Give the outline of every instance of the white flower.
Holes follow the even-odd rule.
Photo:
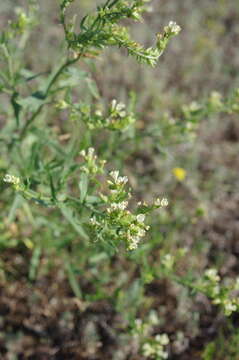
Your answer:
[[[174,264],[174,260],[175,260],[173,256],[170,254],[165,254],[163,258],[162,259],[162,263],[165,267],[166,269],[171,270]]]
[[[137,249],[139,241],[140,241],[140,237],[138,236],[134,236],[128,235],[128,239],[129,243],[128,248],[129,250],[133,250]]]
[[[145,219],[145,215],[144,214],[140,214],[136,216],[136,218],[139,223],[143,223]]]
[[[113,111],[115,109],[117,104],[117,100],[115,99],[113,99],[111,103],[111,107]]]
[[[190,103],[189,108],[190,111],[197,111],[201,109],[201,105],[195,101],[194,101]]]
[[[3,181],[7,183],[11,183],[15,185],[18,185],[20,182],[20,178],[13,175],[7,174],[6,174],[3,179]]]
[[[220,289],[219,285],[215,285],[212,289],[212,294],[215,298],[218,294],[219,296],[220,290]]]
[[[88,150],[88,155],[89,157],[93,157],[95,149],[94,151],[94,148],[90,147]]]
[[[167,198],[165,198],[161,199],[157,198],[154,203],[155,206],[159,206],[164,207],[168,206],[168,202]]]
[[[155,336],[155,340],[161,344],[161,345],[165,345],[169,344],[169,339],[167,334],[159,334]]]
[[[124,104],[120,102],[120,103],[117,104],[116,109],[119,114],[120,117],[125,117],[126,115],[126,113],[125,108],[126,108],[125,104]]]
[[[119,171],[117,170],[113,171],[112,172],[111,170],[110,175],[113,179],[116,183],[119,175]]]
[[[155,310],[151,310],[149,314],[149,320],[150,324],[154,325],[158,325],[159,324],[159,320],[157,312]]]
[[[93,218],[90,218],[90,221],[91,225],[98,225],[100,224],[96,221],[95,217],[91,217]]]
[[[161,201],[161,206],[164,207],[168,206],[168,202],[167,198],[163,198]]]
[[[145,236],[146,231],[143,229],[139,229],[138,234],[138,236],[142,237]]]
[[[124,177],[119,177],[116,182],[118,184],[126,184],[128,181],[128,177],[126,176],[122,176]]]
[[[174,21],[170,21],[169,23],[164,29],[166,33],[172,33],[170,34],[176,35],[181,31],[181,27],[175,22]]]
[[[127,201],[123,201],[119,203],[113,203],[111,204],[111,208],[114,210],[118,209],[121,210],[125,210],[128,204],[128,203]]]
[[[154,203],[155,206],[160,206],[161,204],[161,200],[158,198],[157,198]]]
[[[143,354],[146,357],[152,357],[155,353],[155,351],[151,344],[147,343],[145,343],[142,348]]]
[[[101,117],[103,115],[101,109],[100,111],[99,109],[95,111],[95,115]]]
[[[220,278],[218,274],[217,269],[211,268],[209,270],[208,268],[205,272],[205,276],[208,277],[209,280],[217,282],[221,279]]]
[[[228,314],[230,314],[235,311],[237,310],[237,306],[230,301],[228,299],[228,301],[224,303],[225,308],[225,312]]]

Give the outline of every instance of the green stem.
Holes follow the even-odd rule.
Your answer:
[[[69,60],[67,61],[62,65],[60,67],[53,76],[50,80],[46,88],[44,95],[45,98],[47,98],[50,92],[52,87],[58,79],[64,70],[73,64],[77,62],[80,58],[82,54],[82,53],[79,55],[74,59]],[[41,104],[27,121],[24,126],[21,132],[20,136],[20,140],[22,140],[24,137],[29,127],[34,121],[36,118],[41,112],[44,106],[44,104]]]
[[[47,87],[45,92],[45,96],[49,95],[49,93],[52,87],[58,78],[64,70],[70,66],[78,61],[82,55],[82,53],[75,58],[67,61],[57,70],[55,74],[49,82],[48,86]]]
[[[71,286],[72,290],[77,298],[82,299],[82,293],[79,282],[75,274],[74,269],[71,263],[68,255],[65,255],[64,260],[65,269]]]
[[[1,72],[0,73],[0,77],[3,81],[6,87],[8,86],[8,81],[5,75]]]
[[[43,103],[42,105],[40,105],[37,109],[32,115],[26,123],[23,128],[20,135],[20,139],[21,141],[24,137],[28,128],[39,114],[41,113],[43,107]]]

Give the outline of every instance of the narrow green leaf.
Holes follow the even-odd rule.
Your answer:
[[[86,81],[88,87],[91,94],[95,99],[99,99],[100,97],[100,96],[96,83],[93,79],[87,78]]]
[[[36,246],[33,252],[33,254],[30,262],[29,275],[29,279],[31,280],[35,280],[36,276],[40,261],[40,257],[41,257],[42,250],[40,246]]]
[[[11,103],[13,107],[14,111],[15,118],[16,120],[16,124],[18,128],[19,125],[19,118],[20,112],[22,108],[22,107],[17,101],[18,96],[19,94],[18,92],[14,92],[11,98]]]
[[[80,182],[79,183],[80,195],[80,199],[81,203],[83,203],[86,197],[88,189],[88,177],[86,173],[82,173]]]
[[[7,220],[9,224],[13,222],[14,222],[16,216],[16,212],[18,208],[22,205],[23,200],[22,196],[21,196],[18,194],[17,193],[15,197],[9,213],[8,218]]]
[[[74,269],[71,263],[65,258],[65,268],[68,276],[69,282],[74,293],[76,297],[82,299],[82,292],[80,288],[79,284],[76,278]]]
[[[73,227],[76,231],[83,239],[88,240],[88,236],[81,225],[77,221],[74,216],[74,214],[73,210],[69,208],[64,204],[60,204],[59,207],[61,211],[62,214],[66,219]]]
[[[56,200],[56,192],[54,184],[53,179],[50,173],[48,174],[49,178],[51,191],[51,195],[54,200]]]

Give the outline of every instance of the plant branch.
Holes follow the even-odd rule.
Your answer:
[[[44,98],[46,98],[48,97],[52,87],[58,79],[62,72],[70,66],[78,61],[82,55],[82,53],[80,53],[76,58],[69,60],[68,60],[62,65],[60,67],[56,72],[52,78],[50,80],[47,86],[44,94]],[[24,126],[21,132],[20,137],[21,141],[29,127],[34,121],[41,112],[44,106],[44,104],[41,104],[31,116],[27,121]]]

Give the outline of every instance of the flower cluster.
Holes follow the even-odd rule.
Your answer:
[[[163,208],[168,206],[168,199],[166,198],[161,198],[163,199],[157,198],[154,202],[153,204],[148,204],[144,201],[145,202],[138,202],[138,206],[137,211],[142,213],[145,214],[152,212],[154,210]]]
[[[153,331],[154,326],[159,325],[159,319],[157,314],[155,311],[151,311],[148,317],[143,321],[140,319],[136,319],[133,330],[133,334],[135,338],[138,342],[141,349],[142,354],[146,357],[152,359],[159,360],[168,359],[168,354],[165,348],[169,343],[169,339],[167,334],[158,334],[154,336],[151,335]]]
[[[182,107],[182,111],[185,118],[188,119],[192,118],[192,116],[198,115],[203,109],[202,110],[202,105],[195,101],[194,101],[187,105],[183,105]]]
[[[211,108],[211,110],[215,110],[219,111],[224,107],[222,94],[216,91],[214,91],[210,94],[209,101],[209,105]]]
[[[165,198],[161,199],[157,199],[153,205],[149,205],[139,202],[134,212],[130,211],[128,207],[129,200],[131,196],[130,190],[126,189],[126,185],[129,179],[125,176],[119,176],[119,171],[112,171],[110,174],[110,178],[108,181],[109,193],[106,195],[101,194],[101,198],[106,208],[100,213],[93,213],[91,219],[90,223],[94,236],[97,240],[108,241],[114,248],[120,240],[125,243],[128,250],[133,250],[137,248],[141,240],[149,229],[149,226],[145,224],[146,214],[153,211],[153,210],[167,206],[168,202]]]
[[[142,347],[142,352],[144,356],[151,359],[155,359],[159,360],[168,358],[168,354],[167,351],[165,351],[164,347],[169,344],[169,339],[167,335],[168,334],[159,334],[149,341],[144,343]]]
[[[163,199],[157,198],[154,203],[155,206],[158,207],[164,207],[168,206],[168,202],[167,198],[161,198]]]
[[[90,175],[94,175],[103,173],[104,166],[106,161],[104,160],[98,160],[98,158],[96,154],[95,153],[95,149],[91,147],[86,150],[88,151],[82,150],[80,153],[80,155],[84,158],[85,162],[85,164],[81,167],[82,171]]]
[[[89,105],[81,104],[79,108],[74,107],[74,111],[80,113],[81,118],[86,125],[87,125],[89,129],[99,129],[103,128],[111,130],[123,130],[127,129],[129,125],[134,123],[136,119],[133,113],[126,108],[126,105],[121,102],[117,103],[118,102],[114,99],[111,103],[109,107],[107,112],[105,113],[99,108],[93,111]]]
[[[166,254],[162,257],[161,262],[163,266],[166,271],[172,271],[175,263],[175,257],[171,254],[167,253],[169,254]]]
[[[16,22],[11,24],[12,28],[16,31],[20,33],[24,32],[25,28],[30,24],[31,20],[23,10],[24,9],[18,8],[16,8],[17,20]]]
[[[163,52],[167,45],[170,39],[175,36],[179,34],[182,28],[173,21],[170,21],[168,25],[164,27],[164,33],[162,34],[158,34],[157,37],[158,39],[157,44],[157,48],[162,52]]]
[[[6,174],[3,179],[4,182],[11,184],[14,186],[15,190],[19,190],[21,186],[20,179],[20,178],[13,175],[7,174]]]
[[[4,182],[10,183],[16,185],[18,185],[20,182],[20,178],[13,175],[7,174],[6,174],[3,179]]]
[[[208,297],[212,299],[213,304],[219,305],[224,309],[225,315],[230,316],[234,312],[239,310],[239,300],[237,297],[233,297],[232,294],[233,292],[238,291],[238,281],[237,281],[230,285],[226,285],[220,284],[220,277],[217,270],[213,268],[210,268],[205,271],[203,278],[199,281],[197,285],[200,290],[205,293]]]
[[[169,35],[168,36],[180,34],[178,33],[181,31],[181,27],[175,22],[174,21],[170,21],[168,25],[164,27],[164,32]]]
[[[138,62],[148,64],[152,66],[156,65],[158,59],[164,50],[170,38],[178,34],[181,28],[174,22],[170,22],[168,26],[164,28],[164,35],[159,34],[156,47],[145,48],[133,40],[132,40],[127,28],[117,24],[119,21],[126,18],[130,18],[136,20],[141,20],[141,13],[146,10],[145,5],[149,0],[133,0],[132,2],[123,0],[113,1],[108,0],[104,5],[98,7],[96,13],[92,15],[84,17],[80,25],[80,33],[76,33],[72,24],[68,25],[66,24],[65,13],[66,7],[70,4],[70,0],[63,0],[61,7],[61,19],[65,32],[66,40],[70,49],[83,55],[85,51],[90,52],[93,48],[97,48],[101,49],[107,46],[115,46],[124,47],[128,52],[128,54],[134,56]]]
[[[55,206],[56,204],[56,199],[54,199],[54,197],[49,196],[45,196],[40,193],[29,188],[29,184],[25,185],[23,181],[18,177],[14,176],[15,175],[6,174],[3,179],[3,181],[12,185],[15,191],[19,192],[25,199],[34,201],[35,202],[42,205],[47,206]]]
[[[105,210],[100,213],[102,214],[93,214],[91,221],[91,225],[95,238],[104,241],[108,239],[114,247],[119,241],[123,241],[126,245],[128,250],[132,250],[136,249],[141,239],[145,236],[146,232],[149,228],[144,222],[145,220],[145,214],[136,212],[135,214],[128,209],[128,202],[131,197],[130,191],[125,188],[128,181],[127,176],[119,176],[119,171],[113,171],[109,174],[112,179],[108,180],[109,194],[105,195],[101,194],[101,198],[106,205]]]
[[[216,91],[212,91],[208,98],[205,102],[200,104],[196,101],[191,102],[189,105],[182,105],[182,114],[188,129],[191,130],[195,129],[200,120],[213,114],[222,112],[229,113],[235,113],[239,112],[239,108],[238,101],[239,103],[238,89],[236,89],[230,97],[224,99],[222,95]]]
[[[12,39],[17,36],[20,35],[20,36],[24,33],[25,33],[38,23],[37,13],[38,11],[38,6],[35,0],[28,3],[28,11],[26,12],[24,8],[18,6],[14,9],[15,11],[16,16],[14,20],[9,20],[7,29],[5,32],[5,40]]]

